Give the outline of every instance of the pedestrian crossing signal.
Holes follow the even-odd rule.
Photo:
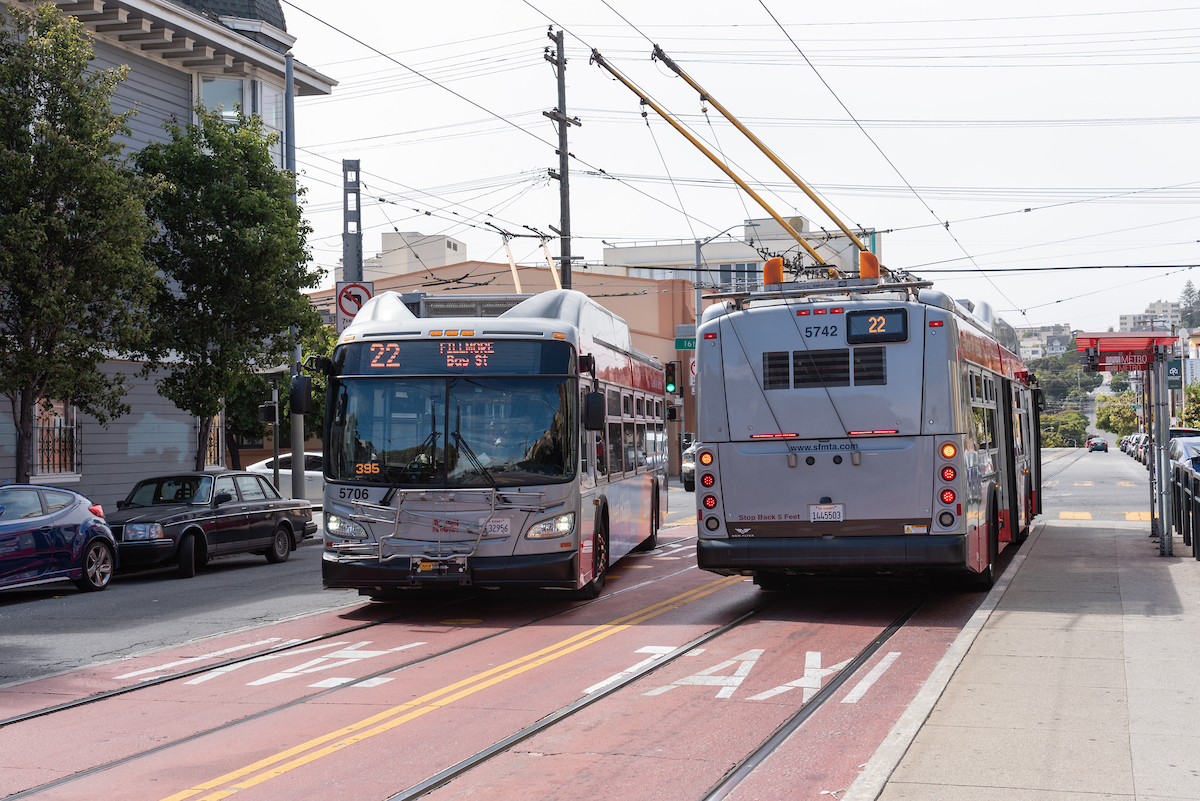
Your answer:
[[[666,384],[665,388],[667,393],[675,393],[677,390],[677,362],[670,362],[665,365],[665,374]]]

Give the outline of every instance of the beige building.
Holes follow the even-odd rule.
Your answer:
[[[1177,302],[1170,302],[1159,300],[1149,305],[1142,314],[1124,314],[1120,315],[1119,331],[1158,330],[1172,330],[1180,325],[1181,319],[1181,304]]]

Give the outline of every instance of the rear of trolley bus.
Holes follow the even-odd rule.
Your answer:
[[[708,310],[697,333],[699,411],[696,480],[699,567],[716,573],[754,575],[761,585],[786,575],[843,572],[952,571],[990,583],[999,525],[1005,467],[1002,430],[990,441],[978,432],[967,387],[971,366],[959,357],[959,330],[969,327],[950,310],[892,293],[827,298],[808,296],[746,304],[724,303]]]

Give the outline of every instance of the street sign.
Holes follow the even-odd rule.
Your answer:
[[[1111,372],[1132,371],[1145,371],[1152,364],[1153,356],[1145,353],[1112,352],[1099,354],[1098,370]]]
[[[695,350],[696,344],[696,337],[675,337],[675,346],[676,350]]]
[[[1168,381],[1167,386],[1168,389],[1182,389],[1183,385],[1183,371],[1181,359],[1172,359],[1167,362],[1167,377]]]
[[[355,316],[365,303],[373,297],[373,282],[337,282],[335,286],[335,299],[336,331],[339,335],[352,323]]]

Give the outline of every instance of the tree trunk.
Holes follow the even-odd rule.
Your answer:
[[[32,463],[34,420],[37,405],[32,388],[24,388],[19,391],[19,400],[17,394],[10,395],[13,419],[17,434],[15,479],[17,483],[29,483]]]
[[[240,458],[240,449],[237,436],[231,429],[226,428],[226,439],[232,465],[232,469],[238,470],[242,469]]]
[[[202,417],[199,421],[195,467],[195,471],[203,471],[205,467],[205,458],[212,425],[212,417]]]

